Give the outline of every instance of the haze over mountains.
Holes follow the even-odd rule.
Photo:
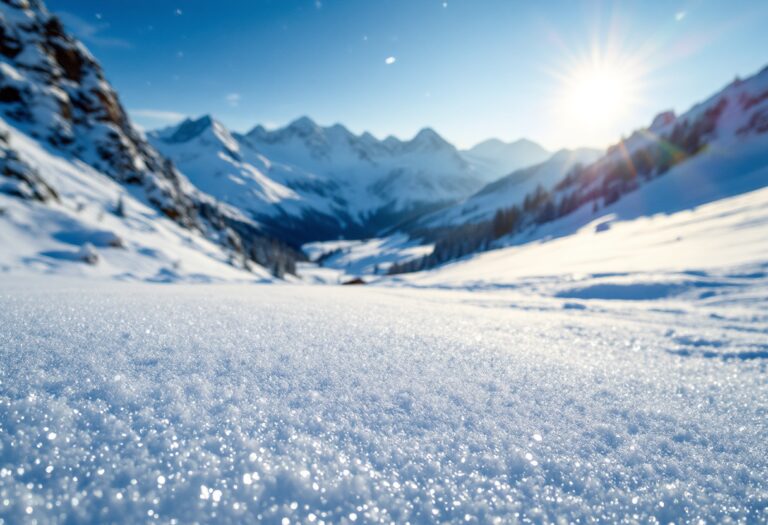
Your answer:
[[[487,173],[491,179],[497,179],[518,169],[541,163],[550,157],[551,153],[538,144],[528,139],[521,139],[508,143],[499,139],[493,138],[484,141],[467,150],[462,151],[463,157],[481,170]]]

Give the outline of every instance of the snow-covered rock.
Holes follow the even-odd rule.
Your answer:
[[[9,146],[7,136],[15,134],[36,140],[51,152],[70,162],[81,162],[125,185],[137,189],[135,196],[186,228],[197,230],[211,239],[239,252],[241,257],[269,267],[279,274],[292,270],[294,259],[298,254],[265,235],[254,222],[236,210],[220,206],[210,197],[199,191],[165,158],[156,151],[132,125],[121,105],[118,96],[106,80],[99,64],[81,43],[68,34],[58,19],[49,13],[42,2],[19,0],[0,3],[0,119],[9,125],[0,139],[0,185],[5,193],[47,202],[54,200],[59,188],[18,163],[18,153]]]

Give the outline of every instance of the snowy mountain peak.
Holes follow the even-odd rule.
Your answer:
[[[196,119],[188,118],[179,124],[165,129],[157,133],[166,141],[175,143],[186,142],[198,136],[214,125],[215,121],[209,114]]]
[[[436,150],[445,148],[456,149],[434,130],[428,127],[425,127],[418,132],[411,141],[405,144],[411,149],[416,149],[414,148]]]
[[[673,122],[676,118],[675,112],[671,110],[667,110],[660,113],[656,115],[653,120],[651,125],[649,129],[651,131],[657,131],[665,127]]]
[[[322,128],[317,123],[307,116],[302,116],[292,122],[283,129],[287,131],[291,131],[304,136],[316,133],[322,133]]]
[[[491,138],[479,143],[467,151],[467,153],[489,157],[504,155],[519,155],[523,153],[530,155],[537,155],[542,157],[542,161],[550,153],[539,144],[529,139],[523,138],[510,142],[505,142],[496,138]]]
[[[205,115],[196,119],[188,118],[180,124],[158,131],[150,133],[150,137],[155,138],[170,144],[180,144],[197,141],[207,144],[213,144],[227,151],[230,155],[237,156],[240,148],[238,142],[224,125],[209,115]]]
[[[523,138],[508,143],[498,139],[493,138],[484,141],[467,150],[462,152],[463,157],[478,170],[489,172],[489,182],[493,180],[509,174],[516,170],[544,162],[552,154],[534,141]]]
[[[389,135],[381,142],[386,148],[391,149],[398,147],[402,145],[402,141],[393,135]]]

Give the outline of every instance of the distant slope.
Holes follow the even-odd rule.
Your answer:
[[[607,209],[624,219],[657,213],[671,213],[768,186],[768,67],[749,78],[736,81],[679,117],[669,112],[660,114],[649,128],[638,131],[622,142],[608,149],[607,153],[592,164],[575,167],[553,189],[538,188],[523,199],[522,205],[515,203],[497,212],[492,220],[443,227],[433,237],[437,237],[434,252],[428,257],[393,267],[392,271],[413,271],[431,267],[475,252],[497,247],[509,241],[519,243],[539,239],[553,234],[568,235]]]
[[[392,282],[406,285],[480,289],[511,288],[567,297],[589,299],[628,299],[673,298],[680,293],[715,298],[722,293],[739,288],[745,294],[753,283],[765,286],[768,261],[768,187],[744,193],[740,191],[764,184],[768,177],[768,167],[738,175],[724,198],[717,188],[706,189],[708,177],[700,176],[702,165],[685,168],[681,166],[667,177],[658,179],[595,215],[585,208],[572,216],[542,226],[533,236],[522,233],[502,244],[500,249],[477,254],[430,271],[399,277]],[[681,201],[676,198],[690,184],[703,190]]]
[[[542,163],[550,157],[551,153],[538,144],[527,139],[520,139],[514,142],[506,143],[498,139],[488,139],[467,150],[461,152],[462,156],[479,171],[486,174],[488,182],[499,178],[522,168]]]
[[[422,223],[431,226],[443,226],[460,224],[475,223],[492,219],[497,210],[521,203],[526,195],[540,186],[548,190],[565,177],[568,172],[578,165],[586,165],[595,161],[601,154],[600,150],[585,148],[575,150],[561,150],[551,156],[545,161],[539,164],[518,170],[487,185],[474,195],[454,205],[423,219]]]

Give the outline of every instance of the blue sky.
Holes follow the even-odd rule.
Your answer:
[[[528,137],[550,148],[606,145],[648,123],[656,112],[667,108],[681,112],[738,76],[748,76],[768,64],[768,2],[739,0],[635,1],[611,2],[592,1],[430,0],[160,0],[105,1],[49,0],[48,4],[96,55],[135,121],[145,128],[161,127],[183,117],[211,113],[234,130],[246,131],[259,122],[273,128],[305,114],[322,124],[343,123],[356,132],[368,130],[381,137],[391,134],[406,138],[428,125],[462,148],[493,136],[507,140]],[[573,92],[593,91],[594,83],[611,85],[609,92],[573,98]],[[594,108],[599,97],[611,100]]]

